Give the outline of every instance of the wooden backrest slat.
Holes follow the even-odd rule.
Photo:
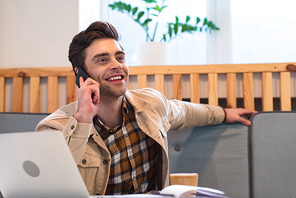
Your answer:
[[[76,77],[74,76],[68,76],[67,79],[67,104],[74,102],[76,99],[76,85],[75,81]]]
[[[273,103],[272,86],[272,73],[270,72],[263,72],[262,75],[262,110],[265,111],[273,111]]]
[[[227,91],[227,107],[230,108],[235,108],[237,107],[236,90],[236,73],[227,73],[226,77],[227,77],[226,83],[227,89],[226,87]]]
[[[49,76],[48,79],[48,96],[47,111],[50,113],[54,112],[58,107],[58,77],[56,76]]]
[[[199,92],[200,94],[199,83],[199,74],[190,74],[190,92],[191,102],[196,103],[200,103],[200,96]]]
[[[39,113],[40,111],[40,77],[30,77],[30,113]]]
[[[14,77],[13,80],[13,106],[12,111],[15,112],[22,112],[23,108],[23,78],[21,77]]]
[[[164,94],[164,75],[162,74],[156,74],[155,77],[155,89],[159,91]]]
[[[137,83],[138,89],[145,88],[147,87],[147,75],[146,75],[140,74],[142,75],[137,75]]]
[[[208,76],[208,90],[209,94],[208,99],[208,104],[213,105],[218,105],[218,77],[217,73],[209,73]]]
[[[0,77],[0,112],[4,112],[5,110],[5,79],[4,77]]]
[[[182,75],[180,74],[173,74],[173,98],[178,100],[182,100]]]
[[[245,73],[243,73],[243,92],[244,104],[244,108],[250,109],[253,110],[255,109],[254,100],[254,95],[253,78],[253,73],[249,72]]]
[[[290,76],[290,72],[281,72],[280,75],[280,98],[281,110],[284,111],[291,111],[291,93]]]

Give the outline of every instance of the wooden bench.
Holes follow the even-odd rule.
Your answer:
[[[255,89],[261,90],[262,106],[262,111],[273,111],[274,87],[277,86],[279,90],[280,106],[280,110],[285,111],[292,111],[291,99],[294,92],[294,83],[291,79],[295,77],[296,63],[269,63],[267,64],[234,64],[212,65],[189,65],[167,66],[129,66],[130,80],[128,89],[152,87],[164,93],[167,97],[182,100],[185,98],[190,101],[196,103],[200,103],[201,98],[206,98],[208,104],[215,105],[219,105],[219,91],[224,91],[226,95],[221,97],[227,100],[227,107],[237,107],[237,99],[243,97],[243,108],[255,109],[255,98],[254,93]],[[50,113],[61,106],[72,102],[76,100],[76,91],[75,76],[71,66],[67,67],[37,68],[0,68],[0,112],[28,112],[32,113],[45,112]],[[261,88],[254,84],[254,75],[259,75]],[[60,84],[64,84],[64,89],[59,91]],[[207,94],[202,94],[202,89],[206,89]],[[64,102],[58,102],[62,95]],[[46,105],[46,109],[41,111],[43,105]],[[187,95],[184,97],[184,90],[187,90]],[[239,96],[238,92],[242,92],[242,96]],[[278,75],[278,80],[273,78]],[[226,83],[225,87],[220,85]],[[27,109],[23,106],[29,106]]]

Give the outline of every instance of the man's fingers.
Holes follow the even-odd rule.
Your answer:
[[[251,125],[251,122],[248,120],[242,117],[239,117],[238,123],[239,122],[244,125],[249,126]]]
[[[83,80],[84,84],[84,86],[94,85],[98,85],[99,83],[91,78],[87,78],[84,82]]]
[[[100,85],[93,85],[91,86],[92,96],[92,101],[94,104],[98,104],[100,99],[99,86]]]
[[[80,88],[81,86],[84,82],[84,81],[83,77],[80,77],[79,80]]]

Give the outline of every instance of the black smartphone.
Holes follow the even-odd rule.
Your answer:
[[[84,81],[89,77],[89,76],[85,70],[81,67],[79,67],[78,70],[78,72],[76,76],[76,83],[79,88],[80,88],[80,80],[79,82],[80,77],[83,77]]]

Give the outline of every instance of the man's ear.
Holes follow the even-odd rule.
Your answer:
[[[74,70],[77,76],[78,72],[78,67],[75,67]]]

